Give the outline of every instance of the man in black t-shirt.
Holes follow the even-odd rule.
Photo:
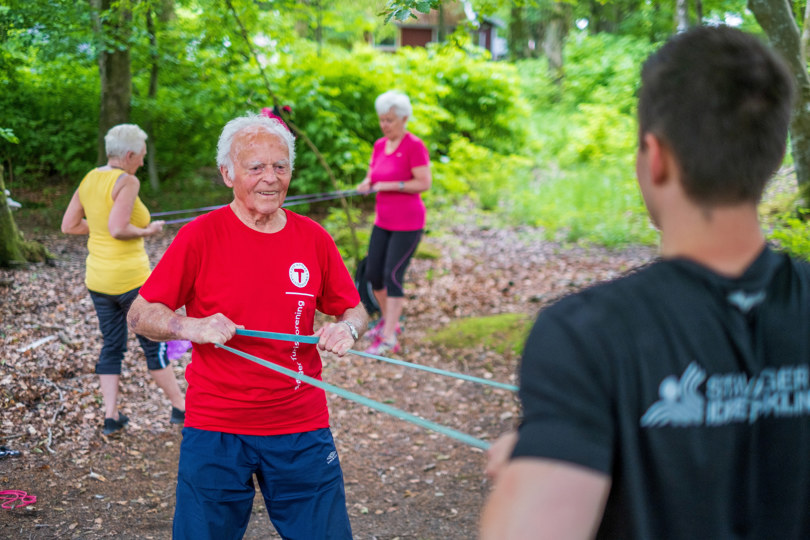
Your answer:
[[[793,94],[792,77],[783,63],[754,37],[727,27],[700,27],[674,37],[644,64],[639,101],[638,183],[651,217],[661,231],[661,259],[629,276],[576,293],[541,312],[527,342],[520,371],[520,394],[525,416],[517,432],[502,437],[491,449],[488,471],[496,484],[482,515],[481,535],[484,540],[597,538],[638,539],[810,539],[810,266],[768,249],[758,219],[757,206],[766,183],[783,159]]]

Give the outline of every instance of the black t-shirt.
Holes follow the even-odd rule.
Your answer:
[[[658,261],[632,275],[573,294],[540,313],[526,345],[520,375],[524,418],[514,456],[544,457],[581,465],[610,475],[613,483],[597,538],[644,539],[810,538],[810,266],[766,248],[741,278],[727,279],[687,260]]]

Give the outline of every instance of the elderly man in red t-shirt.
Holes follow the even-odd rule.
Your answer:
[[[341,469],[331,434],[325,392],[215,347],[223,343],[320,380],[323,366],[316,346],[295,342],[270,341],[234,335],[238,327],[320,337],[317,348],[342,355],[353,346],[367,320],[357,292],[332,238],[321,226],[282,207],[290,182],[295,154],[294,138],[277,120],[256,116],[236,118],[226,125],[219,140],[217,161],[226,186],[233,188],[234,200],[229,205],[200,217],[182,228],[132,305],[128,318],[131,329],[154,340],[186,339],[194,343],[191,363],[187,366],[186,418],[180,457],[173,533],[175,538],[240,538],[246,529],[254,500],[253,474],[258,480],[271,520],[282,537],[307,538],[351,538]],[[337,318],[314,333],[315,309]],[[185,305],[185,316],[175,312]]]

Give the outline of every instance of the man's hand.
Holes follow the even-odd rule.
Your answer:
[[[339,356],[343,357],[350,348],[356,343],[348,324],[341,322],[327,324],[318,330],[314,335],[320,338],[317,345],[319,349],[337,354]]]
[[[485,473],[490,480],[496,480],[499,474],[508,463],[518,438],[517,431],[513,430],[502,435],[497,439],[487,451],[487,461]]]
[[[169,326],[170,330],[179,330],[179,328],[172,328],[176,325],[183,325],[182,333],[189,340],[195,343],[202,344],[210,343],[219,344],[223,344],[231,339],[235,335],[237,328],[244,328],[244,326],[235,324],[223,314],[219,313],[203,318],[194,318],[177,316],[169,321]]]

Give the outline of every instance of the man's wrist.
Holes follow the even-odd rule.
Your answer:
[[[342,320],[344,321],[340,321],[340,322],[345,324],[349,329],[353,339],[357,341],[359,337],[359,334],[357,329],[354,324],[347,320]]]

